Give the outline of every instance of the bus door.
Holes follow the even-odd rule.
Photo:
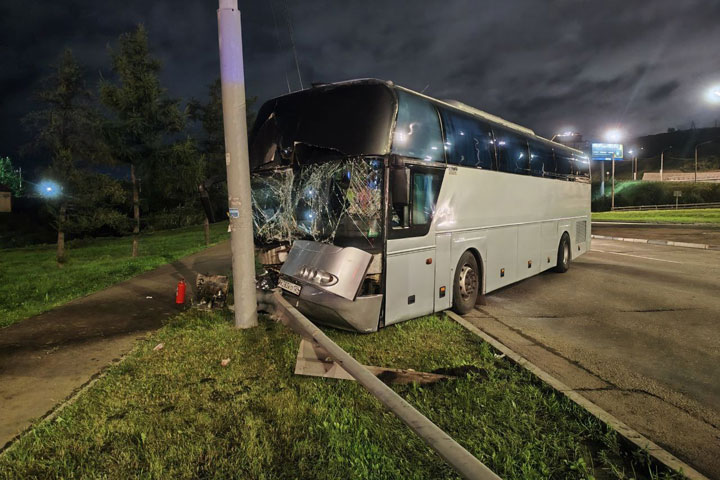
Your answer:
[[[435,271],[436,249],[435,238],[430,229],[445,168],[435,168],[422,165],[402,165],[391,169],[388,237],[386,253],[385,310],[385,325],[432,313],[434,309]]]

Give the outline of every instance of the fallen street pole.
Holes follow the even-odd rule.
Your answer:
[[[253,228],[247,132],[246,105],[241,27],[241,16],[237,6],[237,0],[219,0],[218,25],[223,117],[226,153],[229,227],[231,238],[233,285],[235,309],[235,326],[240,329],[258,326],[256,295]]]
[[[479,460],[423,415],[329,338],[316,326],[277,292],[258,291],[259,307],[271,313],[284,324],[307,340],[324,348],[335,362],[346,371],[435,451],[462,477],[469,480],[499,480],[500,478]]]

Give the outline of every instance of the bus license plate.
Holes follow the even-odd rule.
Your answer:
[[[302,286],[283,279],[278,279],[278,285],[280,288],[293,294],[299,296],[301,291]]]

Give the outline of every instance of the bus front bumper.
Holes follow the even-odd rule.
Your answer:
[[[302,313],[316,323],[354,332],[368,333],[377,331],[378,327],[383,296],[382,294],[357,297],[352,301],[333,294],[315,287],[309,284],[304,284],[299,296],[283,290],[283,296]]]

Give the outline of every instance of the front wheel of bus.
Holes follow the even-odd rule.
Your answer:
[[[570,243],[568,234],[564,233],[561,239],[558,250],[557,264],[554,270],[559,273],[565,273],[569,268],[571,258],[570,249]]]
[[[480,282],[480,274],[475,256],[467,250],[461,257],[456,269],[453,287],[453,299],[452,303],[454,311],[459,314],[465,314],[471,311],[474,307],[479,292]]]

